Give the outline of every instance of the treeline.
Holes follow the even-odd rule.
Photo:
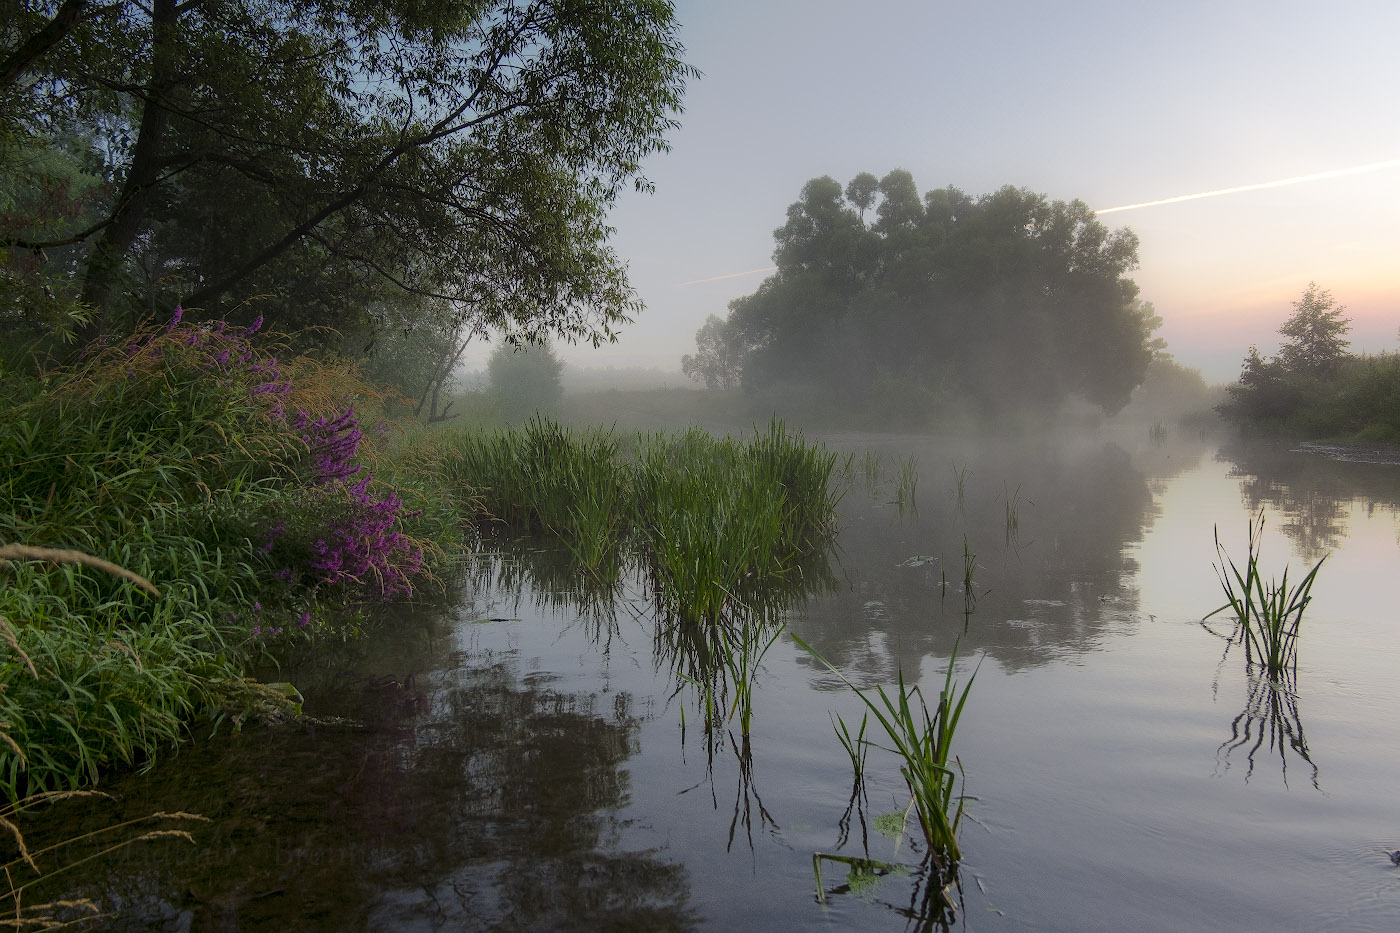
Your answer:
[[[844,188],[829,176],[809,181],[775,233],[774,272],[755,293],[732,301],[728,319],[713,317],[697,335],[697,354],[685,358],[684,371],[714,387],[741,385],[749,394],[800,395],[816,406],[835,406],[877,419],[922,424],[960,414],[981,420],[1044,415],[1076,395],[1112,413],[1125,405],[1165,343],[1151,335],[1161,323],[1127,274],[1137,266],[1137,238],[1128,230],[1109,231],[1081,201],[1062,202],[1010,186],[977,198],[951,187],[920,194],[910,173],[898,169],[882,178],[860,174]]]
[[[1369,443],[1400,444],[1400,354],[1356,355],[1348,352],[1350,323],[1330,293],[1311,283],[1301,298],[1292,303],[1294,312],[1278,331],[1286,338],[1277,354],[1266,358],[1252,345],[1244,360],[1239,381],[1226,389],[1230,399],[1217,410],[1229,420],[1249,429],[1313,438]]]

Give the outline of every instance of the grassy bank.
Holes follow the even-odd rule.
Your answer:
[[[115,345],[91,348],[82,363],[38,379],[6,375],[0,389],[0,543],[88,554],[128,572],[123,576],[88,561],[12,554],[0,567],[0,791],[10,797],[95,783],[107,767],[145,765],[185,735],[193,719],[236,711],[251,689],[242,677],[250,664],[281,642],[343,632],[367,604],[410,597],[431,571],[432,556],[455,537],[452,502],[431,471],[414,469],[411,451],[390,457],[393,425],[371,416],[384,399],[350,369],[305,358],[281,363],[276,342],[249,328],[181,324],[178,316]]]
[[[306,357],[279,361],[279,342],[248,328],[183,323],[176,319],[115,344],[91,348],[79,364],[36,378],[0,373],[0,579],[0,792],[9,798],[96,784],[106,769],[149,765],[198,721],[240,716],[270,691],[245,679],[248,669],[289,646],[345,637],[374,604],[409,599],[434,580],[433,568],[475,522],[551,537],[569,550],[578,578],[609,586],[631,561],[645,567],[661,617],[695,626],[750,624],[757,610],[822,578],[804,564],[834,533],[833,455],[774,422],[746,439],[716,438],[699,430],[626,436],[602,429],[576,430],[539,418],[518,429],[422,432],[392,420],[393,403],[348,367]]]

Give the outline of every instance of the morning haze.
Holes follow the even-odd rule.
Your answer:
[[[1391,930],[1400,928],[1400,824],[1395,823],[1395,569],[1400,566],[1400,124],[1394,119],[1396,4],[1034,2],[921,0],[297,0],[31,0],[0,5],[0,844],[8,846],[0,912],[23,929],[454,930]]]

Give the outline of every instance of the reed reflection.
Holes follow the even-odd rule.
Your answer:
[[[1244,750],[1247,765],[1245,779],[1249,781],[1257,766],[1256,758],[1267,738],[1269,755],[1277,754],[1284,784],[1288,784],[1288,769],[1290,752],[1310,769],[1310,780],[1313,787],[1320,790],[1318,766],[1312,759],[1303,728],[1294,684],[1270,677],[1250,674],[1248,678],[1248,694],[1244,709],[1230,722],[1231,736],[1217,748],[1217,772],[1229,771],[1231,755]]]

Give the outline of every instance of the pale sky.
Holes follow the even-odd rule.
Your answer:
[[[1134,229],[1141,241],[1136,282],[1165,322],[1161,332],[1178,358],[1215,381],[1233,380],[1250,342],[1270,353],[1292,302],[1314,280],[1348,308],[1356,350],[1396,350],[1400,315],[1400,4],[1390,0],[1319,3],[1174,0],[1169,3],[973,0],[678,0],[677,12],[688,61],[705,74],[690,86],[671,150],[645,165],[656,194],[625,197],[612,214],[616,246],[647,308],[614,346],[560,349],[570,368],[642,366],[676,370],[708,314],[726,315],[728,302],[757,288],[763,274],[684,283],[769,267],[775,230],[806,180],[828,174],[843,184],[859,173],[909,169],[921,192],[951,184],[975,196],[1008,184],[1101,209],[1384,163],[1371,171],[1106,214],[1105,224]]]

